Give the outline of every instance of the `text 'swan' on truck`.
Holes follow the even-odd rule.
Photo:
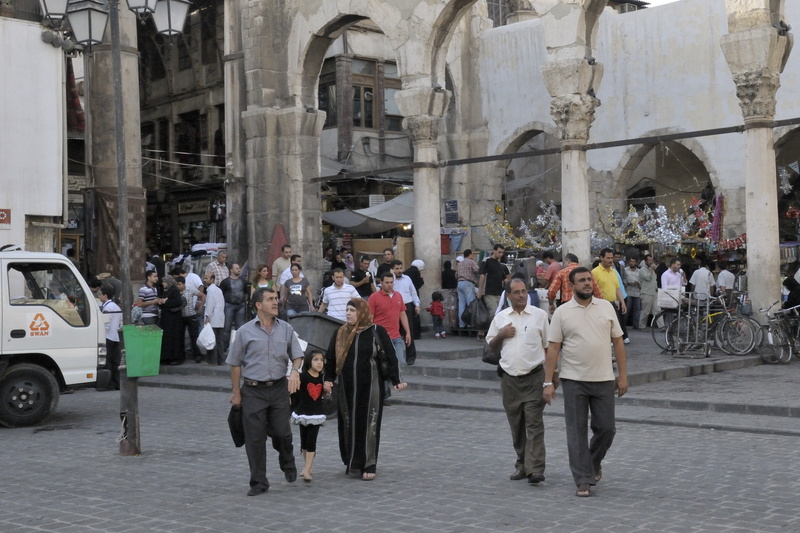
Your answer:
[[[0,251],[0,323],[2,335],[0,342],[0,426],[15,427],[35,425],[46,419],[56,409],[61,391],[81,386],[105,386],[109,378],[108,370],[104,370],[106,352],[104,319],[91,291],[69,259],[59,254],[16,251]]]

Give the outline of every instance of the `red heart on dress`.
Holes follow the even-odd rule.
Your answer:
[[[307,383],[307,391],[312,400],[316,401],[320,397],[322,393],[323,385],[321,384],[317,384]]]

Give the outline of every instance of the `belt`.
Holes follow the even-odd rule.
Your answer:
[[[526,374],[523,375],[513,376],[504,371],[509,377],[516,378],[522,378],[526,377],[543,370],[543,364],[539,364]]]
[[[472,283],[474,286],[477,283],[471,280],[463,279],[459,279],[458,282],[460,282],[464,281]]]
[[[257,387],[261,386],[266,387],[271,387],[285,382],[286,378],[282,376],[282,378],[276,380],[270,381],[263,381],[253,380],[245,378],[243,381],[246,386],[253,387]]]

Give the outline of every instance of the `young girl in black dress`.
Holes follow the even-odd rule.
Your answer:
[[[304,481],[308,482],[312,481],[312,466],[316,452],[316,445],[319,428],[326,420],[322,405],[324,354],[320,351],[316,350],[311,352],[310,356],[304,359],[300,380],[300,388],[297,392],[294,404],[295,408],[292,414],[292,421],[300,426],[301,450],[305,461],[305,465],[301,475]]]

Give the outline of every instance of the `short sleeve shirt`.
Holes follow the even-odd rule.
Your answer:
[[[562,359],[560,377],[564,379],[594,382],[615,380],[613,371],[612,356],[610,344],[611,340],[622,336],[622,331],[618,321],[614,307],[604,299],[593,298],[586,308],[573,299],[556,309],[551,320],[549,334],[549,342],[561,343]]]
[[[326,311],[329,316],[342,320],[346,320],[346,310],[347,302],[354,298],[360,298],[359,294],[353,286],[344,282],[341,288],[337,288],[335,284],[326,288],[323,294],[322,302],[328,305]]]
[[[616,291],[620,286],[619,278],[616,270],[613,266],[608,270],[604,269],[601,264],[599,265],[591,271],[591,273],[597,282],[601,292],[603,299],[613,302],[617,300]]]
[[[537,366],[544,362],[544,350],[548,344],[548,316],[546,312],[529,304],[520,314],[511,307],[500,311],[493,319],[486,337],[486,343],[491,342],[497,335],[500,329],[511,323],[516,329],[516,336],[503,340],[501,351],[500,367],[507,373],[513,376],[522,376],[529,373]]]
[[[286,304],[288,309],[300,312],[307,311],[309,310],[307,291],[307,287],[311,286],[306,278],[301,277],[299,282],[294,282],[293,279],[288,280],[284,285],[287,290],[287,297]]]
[[[488,257],[483,263],[480,274],[485,275],[485,281],[484,294],[488,295],[499,296],[504,291],[503,282],[509,272],[507,267],[492,257]]]
[[[263,328],[258,318],[247,323],[237,330],[237,334],[229,349],[226,361],[229,365],[242,368],[242,378],[260,381],[272,381],[280,379],[286,376],[289,362],[303,357],[302,349],[292,327],[286,322],[275,318],[271,332]]]

